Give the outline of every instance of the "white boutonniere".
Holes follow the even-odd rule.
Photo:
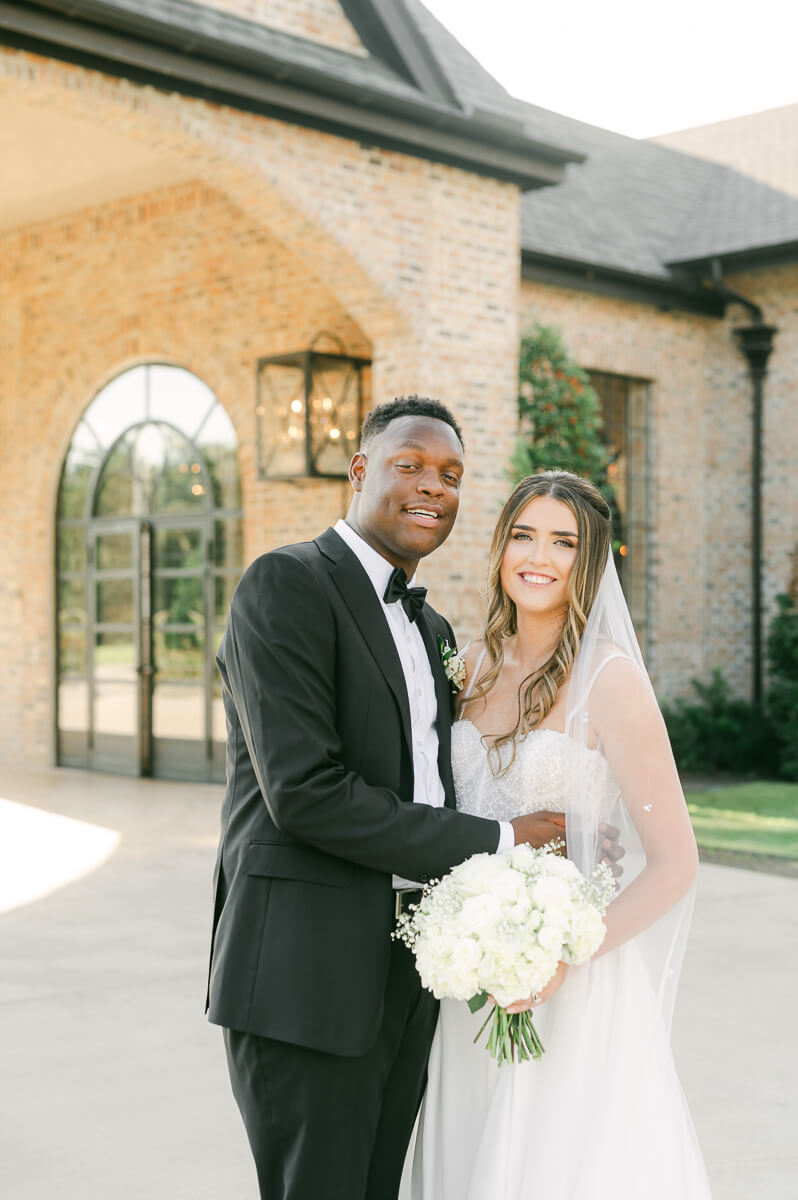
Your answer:
[[[466,671],[465,663],[461,656],[439,635],[437,639],[443,668],[453,694],[457,694],[464,686]]]

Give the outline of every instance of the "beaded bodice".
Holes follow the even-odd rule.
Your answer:
[[[543,810],[567,812],[569,807],[569,755],[585,755],[585,773],[579,777],[586,780],[592,810],[600,819],[608,816],[618,796],[618,788],[606,758],[601,752],[581,746],[566,734],[550,729],[532,730],[518,744],[515,759],[507,773],[497,778],[491,771],[487,750],[477,727],[469,719],[462,718],[455,722],[452,732],[452,761],[458,810],[474,815],[505,821],[526,813]],[[509,761],[509,748],[505,747],[505,761]]]

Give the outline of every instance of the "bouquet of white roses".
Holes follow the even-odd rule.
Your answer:
[[[506,854],[477,854],[453,869],[447,876],[426,886],[420,903],[399,921],[395,935],[414,952],[422,984],[436,996],[468,1001],[473,1012],[482,1007],[490,994],[497,1003],[474,1039],[492,1022],[487,1048],[500,1063],[539,1057],[543,1050],[529,1011],[508,1015],[505,1007],[542,989],[552,978],[560,961],[575,965],[587,961],[599,947],[606,931],[602,917],[614,892],[614,880],[608,867],[599,865],[587,880],[573,863],[557,853],[557,843],[536,850],[523,843]]]

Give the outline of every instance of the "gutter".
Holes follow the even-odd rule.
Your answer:
[[[539,281],[550,285],[573,289],[649,305],[663,311],[675,310],[692,312],[717,318],[724,317],[725,303],[721,296],[697,284],[686,272],[682,277],[662,277],[605,266],[586,260],[550,255],[528,248],[522,248],[521,278]]]
[[[762,553],[763,539],[762,514],[764,382],[777,328],[765,324],[761,307],[746,297],[728,287],[723,279],[722,260],[714,257],[711,261],[711,287],[728,302],[739,304],[751,313],[752,324],[734,329],[741,350],[747,359],[752,387],[751,482],[751,553],[752,701],[758,706],[762,705],[764,690],[764,675],[762,621],[763,610],[762,595]]]

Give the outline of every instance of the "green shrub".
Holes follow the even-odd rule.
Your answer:
[[[778,772],[784,778],[798,781],[798,608],[790,595],[779,595],[777,599],[778,611],[771,624],[767,643],[770,680],[767,696],[767,707],[778,753]]]
[[[706,683],[694,678],[691,682],[698,702],[679,699],[662,707],[677,764],[682,771],[703,773],[726,772],[741,775],[773,775],[777,765],[777,749],[767,715],[751,702],[732,697],[728,683],[719,668],[715,668],[710,682]]]
[[[598,484],[605,481],[609,456],[601,438],[602,421],[599,397],[590,384],[589,377],[570,355],[558,329],[539,324],[523,336],[520,343],[518,408],[520,420],[520,433],[512,459],[515,481],[540,470],[563,469],[591,479]]]

